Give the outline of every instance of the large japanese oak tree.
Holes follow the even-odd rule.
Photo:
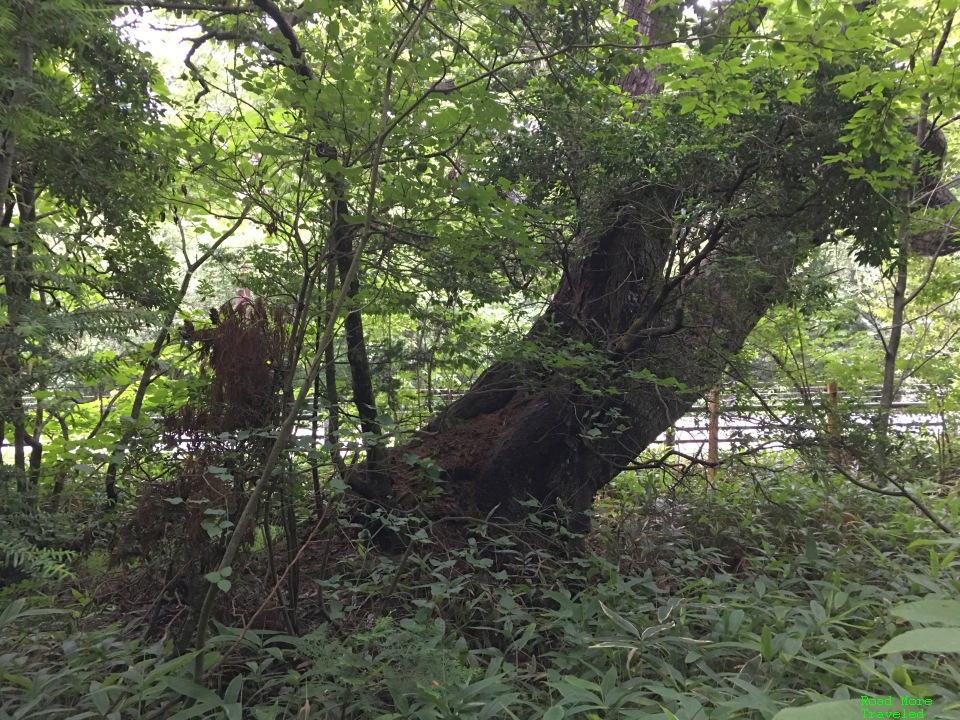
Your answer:
[[[598,490],[614,478],[720,380],[725,367],[763,315],[792,292],[791,278],[816,247],[843,235],[858,242],[863,257],[882,255],[897,213],[889,193],[838,164],[826,164],[823,159],[845,152],[844,131],[859,108],[838,90],[837,67],[823,64],[808,75],[809,94],[800,102],[783,102],[741,112],[711,129],[709,141],[676,115],[650,111],[653,102],[640,104],[638,129],[624,162],[631,166],[629,180],[587,211],[609,219],[581,233],[552,301],[525,337],[529,349],[493,363],[464,395],[426,425],[425,439],[413,451],[442,467],[461,506],[514,519],[526,513],[525,499],[573,510],[573,530],[588,529],[585,513]],[[635,69],[620,84],[626,92],[647,96],[658,91],[653,74]],[[787,80],[782,73],[764,71],[748,77],[753,89],[770,99]],[[643,3],[627,3],[626,10],[646,37],[658,36]],[[403,474],[410,449],[396,451],[392,471]],[[653,159],[664,153],[676,153],[672,164]]]
[[[941,35],[917,31],[923,40],[912,46],[887,42],[873,23],[878,14],[867,2],[855,8],[827,3],[816,18],[804,0],[793,17],[792,3],[729,3],[705,14],[697,37],[677,38],[684,12],[673,2],[652,12],[644,0],[624,6],[645,48],[636,61],[647,65],[624,73],[618,89],[603,87],[609,98],[619,96],[629,109],[577,136],[574,121],[566,122],[563,107],[517,121],[516,131],[498,141],[505,155],[520,137],[534,138],[527,147],[579,146],[587,159],[560,167],[529,153],[525,187],[576,184],[577,237],[562,253],[563,274],[550,303],[516,349],[490,366],[464,395],[428,423],[415,444],[394,449],[348,471],[347,484],[370,501],[397,503],[397,485],[416,486],[417,457],[431,459],[446,479],[447,500],[441,509],[522,517],[527,499],[571,508],[581,531],[593,496],[713,386],[761,317],[791,292],[791,279],[816,247],[841,236],[854,239],[861,257],[879,263],[897,240],[896,228],[906,215],[911,163],[929,138],[916,138],[916,117],[930,111],[931,97],[918,91],[902,94],[898,68],[913,67]],[[270,19],[265,46],[298,78],[317,78],[296,26],[322,2],[285,12],[271,0],[253,0],[253,7]],[[563,54],[545,49],[531,32],[531,49],[548,75]],[[407,7],[417,18],[393,55],[394,62],[431,9],[430,2]],[[501,3],[500,13],[531,22],[521,3]],[[558,99],[579,86],[570,75],[556,80]],[[239,31],[216,28],[200,38],[237,39]],[[491,91],[511,92],[505,78],[490,71]],[[340,158],[344,149],[323,145],[317,155]],[[912,19],[916,12],[905,5],[888,17]],[[263,487],[280,450],[274,451],[257,488]],[[576,2],[556,16],[576,19]],[[779,13],[771,35],[769,8]],[[383,125],[393,126],[384,103]],[[941,82],[928,72],[931,88]],[[583,67],[583,79],[597,70]],[[930,28],[943,20],[929,16]]]

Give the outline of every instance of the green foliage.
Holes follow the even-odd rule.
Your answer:
[[[0,588],[26,580],[48,581],[53,580],[69,580],[75,578],[71,566],[77,554],[63,547],[69,539],[62,534],[70,532],[70,527],[62,521],[74,519],[65,516],[47,515],[39,513],[20,497],[14,494],[8,488],[0,488],[0,502],[3,508],[0,514]]]
[[[68,550],[38,546],[30,537],[27,531],[35,529],[19,522],[17,516],[5,515],[0,518],[0,561],[3,567],[2,574],[21,573],[27,578],[67,580],[73,577],[69,564],[76,554]]]
[[[169,175],[169,158],[164,157],[159,122],[163,113],[156,91],[162,82],[148,60],[121,37],[110,16],[88,3],[42,3],[32,10],[18,13],[14,35],[39,38],[33,47],[33,67],[26,69],[17,64],[14,44],[8,45],[0,63],[5,86],[27,83],[27,104],[4,116],[4,129],[18,133],[16,152],[12,159],[15,185],[22,201],[25,192],[36,193],[39,212],[51,211],[59,219],[40,223],[40,232],[65,244],[64,253],[83,262],[66,264],[99,291],[150,307],[163,306],[170,298],[166,280],[172,264],[164,248],[157,244],[150,230],[159,201],[158,191]],[[111,275],[95,278],[103,270],[95,256],[100,252]],[[19,230],[26,231],[31,219],[21,216]],[[135,284],[126,272],[139,269]]]
[[[960,653],[960,601],[929,596],[922,600],[897,606],[890,613],[915,623],[941,625],[946,627],[916,629],[908,631],[891,639],[878,650],[877,654],[901,654],[907,652],[940,653]],[[813,704],[800,708],[784,710],[777,713],[774,720],[812,720],[816,718],[847,719],[853,711],[863,710],[863,700]],[[898,694],[890,707],[906,713],[918,710],[915,706],[904,704]],[[894,677],[909,686],[913,684],[903,665],[894,670]],[[886,711],[886,706],[874,709]]]
[[[216,712],[219,717],[238,718],[240,706],[230,689],[222,696],[192,682],[187,672],[194,657],[192,653],[167,659],[168,650],[161,644],[146,646],[139,641],[127,639],[119,628],[81,632],[67,624],[47,621],[24,620],[56,614],[60,611],[38,608],[25,610],[23,600],[15,600],[0,615],[0,631],[4,638],[4,652],[0,656],[0,710],[10,717],[25,718],[40,715],[57,718],[74,718],[80,716],[147,718],[157,708],[183,698],[198,701],[199,705],[181,712],[180,717],[195,717]],[[49,673],[48,658],[54,655],[63,659],[64,667],[55,673]]]
[[[598,533],[589,542],[600,553],[567,560],[481,525],[465,547],[445,550],[419,530],[409,559],[344,554],[313,582],[321,589],[329,619],[299,637],[276,632],[220,628],[210,642],[208,664],[222,661],[207,687],[195,686],[185,674],[193,655],[167,660],[161,646],[144,646],[115,631],[92,630],[82,636],[48,624],[30,631],[15,622],[0,630],[0,637],[16,654],[0,656],[2,670],[21,679],[0,691],[0,707],[11,714],[31,707],[54,648],[62,647],[57,674],[41,685],[53,717],[86,710],[103,713],[104,702],[136,718],[158,704],[189,698],[196,716],[220,718],[243,712],[257,717],[294,718],[299,713],[342,713],[345,718],[583,718],[611,716],[630,718],[788,718],[812,700],[835,700],[819,712],[847,709],[862,696],[932,697],[931,716],[956,718],[958,675],[954,665],[916,645],[899,650],[888,643],[912,642],[917,630],[904,630],[897,617],[942,631],[956,625],[957,559],[943,554],[944,573],[931,567],[928,526],[898,501],[835,484],[809,480],[783,464],[760,485],[730,471],[711,498],[695,487],[678,487],[670,505],[658,499],[660,482],[652,472],[622,483],[597,508]]]
[[[945,627],[911,630],[887,642],[878,652],[885,654],[910,652],[953,653],[960,653],[960,601],[928,596],[923,600],[894,608],[891,613],[915,623],[930,625],[940,625]]]

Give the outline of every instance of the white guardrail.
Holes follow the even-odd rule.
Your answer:
[[[718,423],[718,444],[720,450],[760,444],[773,441],[778,425],[768,412],[768,408],[781,417],[786,426],[795,418],[787,414],[792,403],[804,401],[825,420],[828,412],[829,395],[822,386],[791,390],[780,388],[759,388],[756,392],[764,404],[755,398],[750,401],[739,400],[732,394],[720,395]],[[671,445],[688,454],[695,454],[705,450],[709,441],[709,415],[705,403],[698,403],[692,410],[679,420],[671,430],[660,435],[656,443]],[[929,412],[927,404],[920,399],[923,388],[913,388],[902,394],[894,404],[890,422],[892,427],[907,431],[926,429],[937,431],[943,427],[942,418]],[[840,404],[853,407],[856,423],[867,423],[876,415],[879,408],[879,389],[870,388],[860,392],[856,398],[847,397],[841,387],[838,392]],[[313,412],[308,410],[299,417],[295,435],[300,437],[309,436]],[[435,393],[438,402],[452,402],[463,393],[439,388]],[[36,398],[24,397],[23,403],[24,410],[29,413],[36,409]],[[325,412],[320,417],[320,443],[324,438]],[[82,402],[98,401],[98,396],[85,396]],[[11,449],[5,442],[4,452]]]

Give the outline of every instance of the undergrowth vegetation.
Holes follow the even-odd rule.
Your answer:
[[[418,529],[403,556],[388,556],[359,545],[321,567],[305,562],[303,603],[325,607],[319,622],[296,636],[280,631],[218,627],[202,660],[209,673],[205,687],[192,681],[196,653],[177,654],[172,636],[143,638],[144,622],[126,621],[121,608],[89,601],[99,589],[78,581],[38,581],[0,594],[0,716],[15,718],[394,718],[651,719],[771,718],[783,709],[814,701],[894,696],[932,698],[926,717],[960,718],[960,668],[950,654],[880,652],[885,643],[911,626],[896,615],[897,606],[926,597],[957,598],[957,539],[944,536],[902,499],[885,497],[833,479],[811,478],[786,465],[766,471],[762,480],[730,472],[714,489],[686,484],[666,492],[659,476],[627,473],[600,499],[586,553],[543,550],[491,525],[475,527],[467,544],[448,550]],[[957,519],[956,497],[938,495],[933,485],[925,496],[940,517]],[[543,522],[525,533],[558,533]]]

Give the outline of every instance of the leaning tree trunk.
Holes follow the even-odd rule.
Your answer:
[[[583,511],[590,507],[595,493],[686,412],[720,377],[724,367],[765,312],[786,296],[788,280],[812,248],[826,239],[839,207],[855,206],[845,177],[822,175],[812,182],[814,160],[837,129],[835,117],[825,124],[799,122],[791,131],[778,128],[752,134],[709,181],[699,180],[703,167],[691,167],[689,184],[646,188],[613,202],[614,227],[579,239],[579,260],[571,264],[545,313],[528,332],[525,345],[537,351],[503,359],[485,371],[469,391],[428,424],[419,445],[394,453],[393,474],[408,473],[410,453],[429,458],[446,472],[447,486],[463,509],[516,518],[524,513],[522,502],[529,497],[547,505],[559,501],[579,518],[572,529],[585,530]],[[689,191],[694,191],[704,212],[680,213],[681,208],[692,207]]]
[[[641,451],[690,409],[705,390],[717,383],[729,356],[737,351],[762,315],[783,297],[789,277],[812,245],[810,233],[771,253],[771,240],[786,229],[768,218],[769,232],[746,226],[727,236],[719,220],[711,231],[714,248],[702,261],[692,262],[683,277],[665,275],[673,234],[643,220],[644,211],[657,205],[655,198],[641,198],[634,208],[637,220],[581,242],[587,256],[564,277],[546,313],[535,324],[526,337],[540,348],[539,358],[556,357],[574,366],[570,370],[548,360],[506,359],[491,366],[467,393],[426,426],[425,439],[412,452],[430,458],[446,472],[448,482],[464,508],[515,519],[524,513],[520,502],[531,497],[546,505],[560,501],[580,517],[573,529],[585,530],[582,512],[590,506],[595,493],[633,461]]]
[[[528,333],[527,346],[537,346],[536,357],[505,358],[488,368],[468,392],[428,424],[415,443],[393,451],[389,467],[395,482],[404,475],[416,487],[414,455],[430,459],[443,470],[447,489],[459,510],[517,518],[524,514],[522,502],[531,498],[543,504],[559,503],[577,513],[579,530],[595,493],[686,412],[706,389],[717,383],[729,356],[737,351],[762,315],[783,297],[787,281],[817,239],[824,236],[831,210],[818,201],[821,192],[808,177],[830,143],[801,137],[811,131],[798,120],[790,129],[780,125],[753,134],[707,184],[700,176],[703,168],[691,166],[689,182],[628,193],[602,209],[617,220],[600,232],[578,238],[578,259],[570,264],[549,307]],[[650,95],[659,90],[652,74],[638,67],[620,82],[625,92]],[[650,39],[657,32],[643,0],[627,0],[625,11],[638,21],[638,34]],[[346,478],[355,489],[364,487],[366,468],[360,465]],[[758,211],[749,216],[740,209],[751,194],[762,196]],[[680,212],[700,192],[696,218]],[[810,154],[794,151],[794,158],[781,149],[792,143],[809,148]]]
[[[787,296],[789,280],[814,247],[826,241],[835,227],[876,237],[890,224],[889,205],[864,184],[850,180],[838,166],[822,166],[823,156],[840,151],[837,140],[855,108],[837,96],[829,83],[819,83],[819,89],[800,106],[789,105],[750,117],[736,117],[721,131],[731,133],[727,140],[713,140],[718,148],[728,148],[725,159],[697,153],[672,161],[688,168],[663,185],[643,175],[641,158],[634,190],[606,202],[607,228],[579,237],[576,256],[568,265],[549,307],[526,335],[525,349],[492,364],[462,398],[428,423],[415,442],[393,451],[389,459],[393,482],[416,487],[418,466],[410,455],[428,458],[441,470],[447,493],[441,512],[472,512],[516,519],[527,513],[522,503],[529,498],[545,505],[560,504],[573,512],[571,530],[587,530],[586,514],[596,493],[717,383],[730,357],[738,351],[763,314]],[[629,91],[652,92],[656,85],[636,72],[621,83]],[[362,487],[363,465],[347,481]],[[627,3],[632,13],[642,13],[642,3]],[[652,34],[649,21],[639,25]]]
[[[524,346],[536,352],[521,352],[492,364],[463,396],[430,421],[415,443],[395,450],[390,463],[394,477],[411,477],[411,454],[430,459],[445,472],[446,488],[459,510],[516,519],[526,514],[522,502],[530,498],[547,505],[559,502],[574,513],[571,530],[587,531],[586,513],[597,491],[614,478],[720,380],[724,367],[765,313],[788,296],[790,278],[815,247],[827,241],[836,226],[867,235],[890,225],[889,205],[866,186],[851,181],[843,171],[817,168],[821,154],[832,152],[845,119],[842,102],[831,96],[813,98],[808,119],[795,114],[793,127],[756,131],[732,153],[725,180],[698,181],[705,168],[691,167],[689,184],[647,188],[612,203],[617,222],[608,230],[579,238],[580,259],[567,270],[546,312],[528,332]],[[690,194],[675,187],[692,188],[705,211],[694,219],[678,210],[692,206]]]

